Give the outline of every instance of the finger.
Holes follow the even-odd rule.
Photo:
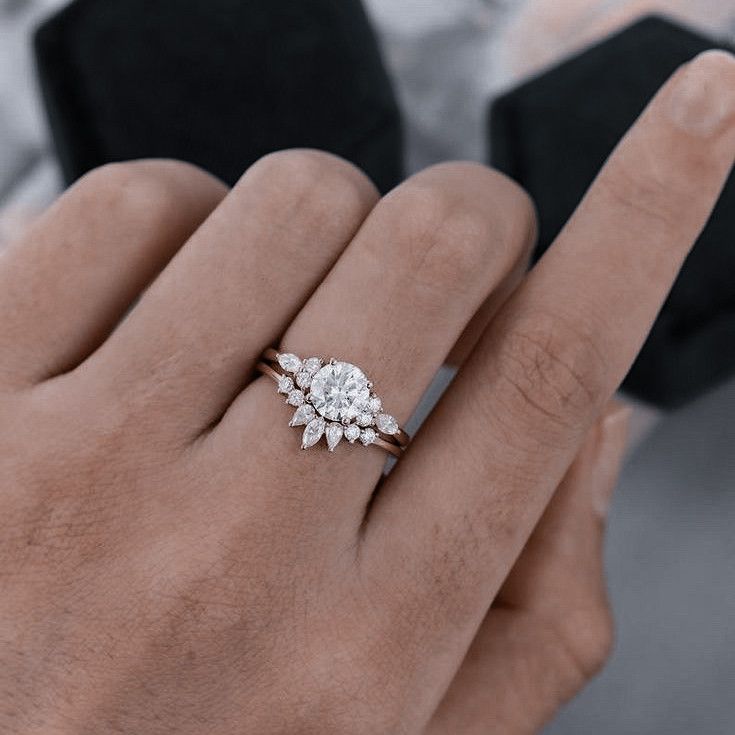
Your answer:
[[[260,352],[278,337],[346,245],[378,198],[374,187],[363,174],[341,159],[314,151],[287,151],[269,155],[254,165],[164,271],[111,340],[99,351],[91,368],[94,378],[114,394],[121,394],[128,403],[144,401],[143,411],[155,410],[168,417],[167,425],[181,437],[195,437],[220,416],[246,381]]]
[[[38,382],[74,368],[103,341],[134,300],[224,196],[226,188],[214,178],[187,164],[169,161],[143,161],[106,166],[86,175],[25,232],[24,236],[0,257],[0,374],[5,384],[17,385]]]
[[[537,234],[535,214],[529,227],[529,236],[525,248],[507,275],[481,307],[469,323],[453,347],[447,358],[447,364],[455,368],[462,366],[472,352],[487,327],[503,305],[518,287],[522,281],[528,269],[531,256],[536,243]]]
[[[333,356],[361,367],[371,379],[388,412],[405,421],[469,320],[527,251],[534,232],[532,208],[525,193],[503,176],[476,164],[446,164],[425,171],[399,187],[379,203],[346,251],[286,332],[282,342],[284,350],[301,355]],[[293,451],[305,479],[323,487],[328,472],[330,487],[356,486],[363,490],[345,495],[346,504],[331,505],[339,512],[346,507],[361,521],[364,505],[386,460],[382,449],[342,446],[327,459],[317,446],[311,452],[297,453],[301,435],[288,427],[289,409],[277,402],[273,383],[267,378],[251,386],[222,423],[219,455],[239,457],[243,433],[249,426],[261,433],[275,464],[282,466],[285,452]]]
[[[426,735],[478,735],[494,731],[515,735],[538,732],[565,701],[578,692],[605,662],[611,643],[611,625],[603,569],[603,530],[609,502],[616,483],[627,442],[630,409],[614,402],[591,432],[498,595],[431,722]]]
[[[451,620],[458,649],[466,644],[576,452],[582,437],[633,361],[688,252],[706,222],[730,170],[735,152],[734,108],[735,60],[723,53],[709,53],[691,63],[666,84],[612,156],[558,240],[501,310],[454,384],[379,495],[367,523],[361,560],[377,576],[390,568],[396,606],[423,609],[442,602],[433,633],[445,632]],[[451,646],[445,640],[446,662],[449,666]]]

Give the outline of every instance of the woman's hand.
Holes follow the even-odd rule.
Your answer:
[[[710,52],[679,71],[620,145],[552,249],[525,279],[522,274],[534,233],[532,206],[517,186],[482,166],[449,163],[418,174],[381,201],[363,175],[338,159],[312,152],[281,152],[257,163],[232,191],[185,164],[150,162],[111,166],[92,173],[70,190],[0,261],[0,728],[1,732],[52,735],[87,733],[330,733],[531,733],[600,665],[609,646],[610,629],[600,569],[600,506],[612,486],[625,436],[620,412],[598,418],[635,357],[683,261],[711,212],[735,156],[735,60]],[[393,473],[381,485],[382,451],[342,443],[331,456],[317,447],[304,453],[269,378],[250,379],[262,349],[274,343],[296,353],[338,355],[367,369],[390,410],[403,422],[462,333],[472,349],[454,383]]]

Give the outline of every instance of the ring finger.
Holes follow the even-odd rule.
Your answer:
[[[446,164],[429,169],[406,182],[379,203],[345,252],[285,333],[281,348],[301,356],[337,357],[361,367],[372,381],[388,412],[405,421],[462,332],[489,296],[525,256],[535,235],[534,211],[526,195],[505,177],[476,164]],[[360,524],[366,502],[384,465],[385,455],[376,448],[340,446],[333,456],[326,457],[321,447],[299,454],[300,434],[288,427],[290,411],[276,399],[274,382],[265,377],[251,385],[230,410],[214,434],[215,457],[238,457],[247,426],[254,426],[271,449],[263,453],[278,469],[286,456],[294,459],[286,464],[309,489],[350,487],[358,483],[362,492],[344,505]],[[333,503],[328,493],[321,493],[319,503]]]

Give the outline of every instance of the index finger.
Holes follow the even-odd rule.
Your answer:
[[[735,153],[735,57],[715,50],[702,55],[678,71],[662,89],[617,148],[560,236],[494,321],[455,382],[373,504],[363,543],[362,563],[386,570],[406,620],[406,604],[433,605],[444,637],[450,621],[461,643],[467,643],[570,463],[585,434],[630,367],[691,248],[706,223],[730,171]]]

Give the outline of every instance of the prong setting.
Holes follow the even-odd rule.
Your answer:
[[[329,452],[334,452],[343,439],[350,444],[360,443],[365,446],[375,444],[399,457],[409,440],[394,417],[384,412],[382,399],[374,392],[374,384],[359,367],[332,357],[325,361],[319,357],[302,358],[292,353],[278,353],[274,350],[267,350],[263,359],[276,363],[282,372],[271,369],[267,364],[260,364],[259,368],[275,380],[278,392],[284,395],[287,403],[296,409],[289,422],[290,427],[303,427],[301,445],[304,450],[314,447],[324,438]]]

